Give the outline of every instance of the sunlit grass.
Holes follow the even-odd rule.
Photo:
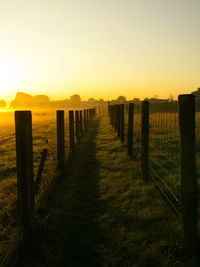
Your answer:
[[[16,164],[15,136],[14,115],[15,113],[11,112],[9,114],[5,114],[6,121],[5,125],[1,120],[2,125],[0,132],[0,150],[1,154],[0,161],[0,204],[1,208],[0,215],[0,241],[1,239],[0,248],[0,258],[5,254],[8,249],[8,247],[12,242],[14,237],[17,233],[18,229],[17,210],[17,187]],[[56,170],[56,113],[54,112],[42,116],[37,112],[33,112],[33,155],[34,177],[36,179],[38,167],[40,162],[42,150],[46,147],[49,152],[45,163],[38,195],[35,196],[36,202],[43,192],[51,180],[55,176]],[[69,150],[68,137],[68,125],[67,116],[66,114],[65,123],[65,130],[66,134],[65,139],[66,154]]]

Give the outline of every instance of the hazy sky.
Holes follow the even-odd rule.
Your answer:
[[[200,0],[31,0],[0,0],[0,98],[8,99],[18,91],[22,91],[34,94],[47,94],[53,99],[66,98],[75,93],[79,93],[84,100],[90,97],[101,98],[115,98],[120,95],[124,95],[129,99],[136,97],[142,98],[157,95],[163,98],[168,97],[171,93],[176,96],[180,93],[188,93],[200,86]]]

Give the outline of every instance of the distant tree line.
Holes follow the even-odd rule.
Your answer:
[[[13,109],[22,108],[77,108],[75,107],[84,108],[98,106],[102,106],[107,105],[107,101],[102,100],[104,99],[95,100],[94,98],[90,98],[86,101],[82,101],[80,96],[77,94],[72,95],[69,99],[59,100],[55,101],[51,101],[49,97],[45,95],[37,95],[33,96],[29,94],[22,92],[18,92],[15,97],[15,99],[10,102],[10,108],[15,108]]]
[[[15,97],[15,99],[10,102],[10,108],[15,108],[13,109],[20,108],[77,108],[75,107],[84,108],[98,106],[106,106],[108,103],[113,104],[127,103],[131,102],[138,103],[141,101],[140,98],[134,98],[130,100],[127,100],[125,96],[120,96],[115,99],[108,101],[104,101],[103,98],[96,100],[94,98],[90,98],[86,101],[81,100],[81,97],[77,94],[72,95],[69,99],[59,100],[55,101],[51,101],[49,97],[46,95],[37,95],[33,96],[29,94],[22,92],[18,92]],[[159,99],[156,95],[152,98],[145,98],[145,100],[147,100],[153,103],[165,103],[170,101],[174,101],[174,99],[172,95],[167,99]],[[1,100],[0,103],[0,108],[6,106],[6,105],[5,101]]]
[[[129,102],[138,103],[141,101],[140,98],[134,98],[130,100],[127,100],[125,96],[120,96],[115,99],[113,99],[109,101],[104,101],[103,98],[96,100],[94,98],[90,98],[86,101],[81,100],[81,97],[77,94],[72,95],[69,99],[59,100],[55,101],[51,101],[49,97],[46,95],[37,95],[33,96],[29,94],[22,92],[17,92],[15,99],[10,102],[10,108],[15,108],[13,109],[22,108],[74,108],[78,107],[81,108],[85,108],[97,106],[104,108],[106,108],[106,107],[108,103],[112,104],[129,103]],[[178,102],[174,98],[172,94],[168,97],[170,98],[163,99],[159,99],[157,95],[156,95],[151,98],[146,98],[143,100],[147,100],[152,103],[157,103]],[[199,108],[200,106],[200,88],[198,88],[197,91],[192,92],[196,97]],[[0,100],[0,108],[4,108],[6,107],[6,103],[4,100]]]

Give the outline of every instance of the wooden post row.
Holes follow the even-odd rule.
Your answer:
[[[65,163],[65,149],[64,126],[64,110],[57,110],[57,167],[59,168],[63,168]]]
[[[142,140],[142,174],[144,181],[148,182],[149,178],[149,102],[147,101],[142,101],[142,113],[141,122]]]
[[[35,212],[34,189],[34,185],[33,162],[33,157],[32,134],[32,118],[31,111],[16,111],[15,114],[16,143],[16,157],[17,175],[18,197],[18,203],[20,218],[20,223],[22,230],[24,241],[31,245],[30,243],[34,236],[35,220]]]
[[[183,227],[183,245],[187,252],[191,254],[197,251],[198,242],[197,225],[197,178],[196,171],[195,148],[195,104],[194,95],[179,95],[179,121],[180,133],[181,155],[181,187],[182,205]]]

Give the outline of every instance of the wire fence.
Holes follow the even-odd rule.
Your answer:
[[[149,165],[150,175],[152,179],[162,192],[165,197],[166,197],[176,213],[181,215],[180,206],[180,154],[179,139],[178,114],[178,102],[168,102],[164,103],[150,103],[149,108]],[[132,157],[136,160],[141,161],[142,157],[142,130],[141,123],[142,119],[141,115],[142,107],[142,103],[134,103],[133,128],[133,134]],[[124,142],[127,143],[128,139],[128,104],[125,104],[125,128],[125,138]]]
[[[198,179],[200,168],[200,103],[197,98],[195,105],[195,130],[196,136],[195,143],[196,168],[195,176],[193,174],[190,162],[194,155],[190,155],[185,151],[190,151],[190,139],[192,148],[193,137],[192,130],[193,125],[189,123],[192,119],[193,102],[194,96],[180,96],[180,101],[152,102],[145,101],[132,104],[117,104],[125,106],[125,123],[124,127],[125,131],[125,140],[120,142],[127,144],[128,154],[135,160],[142,163],[137,166],[141,166],[141,171],[145,182],[152,181],[160,192],[160,196],[166,203],[173,215],[174,219],[180,222],[183,216],[183,229],[195,228],[196,223],[200,224],[200,216],[195,223],[195,214],[196,206],[195,197],[197,189],[195,184]],[[116,121],[120,121],[119,116],[116,112],[117,107],[109,106],[109,114],[112,126],[117,124],[116,131],[119,132],[117,127],[123,127]],[[184,238],[190,242],[188,232],[184,230]],[[182,165],[188,165],[191,171],[191,175],[187,173],[187,167]],[[189,217],[193,217],[193,226],[188,220]],[[189,215],[188,211],[190,206],[194,212]],[[182,110],[182,116],[179,111],[181,104]],[[193,245],[197,237],[193,236]],[[183,127],[181,131],[179,121]],[[151,188],[148,182],[146,187]],[[150,189],[146,193],[151,194]],[[194,169],[195,169],[195,163],[193,162]],[[132,126],[129,125],[132,120]],[[132,132],[129,131],[130,126]],[[133,109],[132,113],[129,112]],[[182,141],[186,139],[187,141]]]

